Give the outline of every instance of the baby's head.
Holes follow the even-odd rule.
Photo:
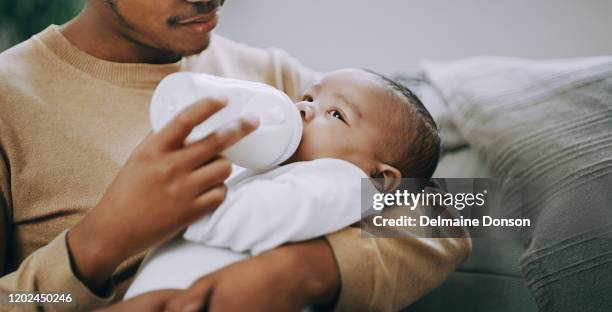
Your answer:
[[[312,160],[322,158],[336,158],[348,161],[358,166],[372,177],[392,180],[400,178],[430,178],[437,165],[440,151],[440,137],[434,120],[418,98],[407,88],[379,74],[357,69],[347,69],[333,72],[327,75],[303,94],[302,101],[297,103],[302,116],[304,127],[302,141],[296,153],[290,158],[289,162]]]

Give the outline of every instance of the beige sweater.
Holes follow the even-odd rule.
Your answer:
[[[121,298],[136,270],[142,255],[126,261],[114,274],[115,292],[107,298],[100,298],[87,289],[71,271],[65,240],[65,232],[75,224],[96,204],[133,149],[150,130],[148,119],[148,104],[154,88],[165,75],[182,70],[200,71],[217,75],[264,82],[283,90],[295,98],[303,87],[312,82],[315,75],[280,50],[250,48],[217,36],[208,50],[201,54],[173,64],[163,65],[113,63],[97,59],[77,49],[62,35],[57,26],[52,26],[30,39],[0,55],[0,234],[0,295],[16,291],[72,292],[76,304],[54,307],[75,311],[83,311],[106,305]],[[469,248],[468,241],[460,239],[384,239],[362,238],[358,229],[351,228],[328,236],[340,268],[342,287],[338,308],[347,311],[370,310],[391,310],[410,303],[439,284],[465,258]]]

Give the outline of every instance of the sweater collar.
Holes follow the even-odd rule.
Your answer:
[[[60,31],[59,26],[52,25],[34,37],[63,61],[88,74],[99,79],[118,84],[126,85],[157,84],[166,76],[170,74],[181,70],[184,65],[183,59],[175,63],[167,64],[123,63],[111,62],[99,59],[82,51],[72,44]]]

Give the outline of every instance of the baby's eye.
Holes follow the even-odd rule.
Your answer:
[[[345,121],[343,116],[342,115],[340,111],[336,110],[332,110],[328,113],[333,117],[336,118],[342,121]]]
[[[302,101],[312,102],[314,101],[313,97],[307,94],[306,94],[302,97]]]

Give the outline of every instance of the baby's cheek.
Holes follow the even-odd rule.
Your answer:
[[[290,163],[301,161],[305,161],[312,160],[309,156],[310,152],[309,151],[308,143],[303,138],[298,147],[292,156],[285,163],[285,164]]]
[[[311,145],[309,141],[302,140],[295,154],[296,160],[297,161],[306,161],[315,159],[315,154],[316,149],[314,149]]]
[[[339,137],[325,136],[316,141],[310,141],[307,148],[307,155],[313,159],[326,158],[341,158],[345,153],[346,149],[346,138]]]
[[[331,157],[333,145],[330,141],[328,136],[310,134],[303,136],[302,140],[295,155],[299,158],[299,161],[306,161],[328,157]]]

